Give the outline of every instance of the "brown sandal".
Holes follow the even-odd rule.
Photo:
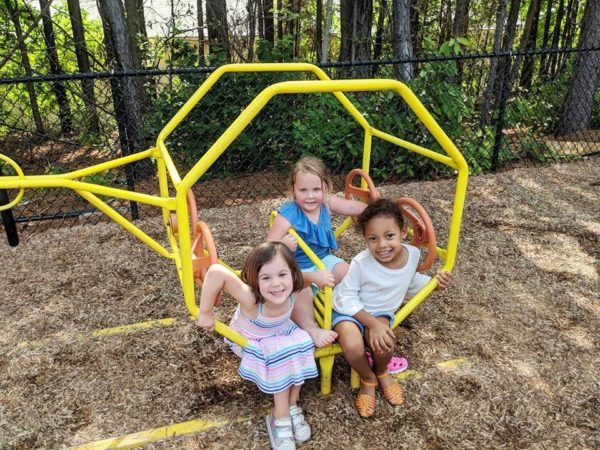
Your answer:
[[[356,408],[360,416],[364,418],[367,418],[373,415],[375,411],[376,402],[376,398],[374,395],[362,394],[359,393],[356,398]],[[379,384],[376,382],[371,382],[361,379],[360,381],[363,385],[371,387],[375,387]]]
[[[385,398],[391,405],[396,406],[402,405],[404,402],[404,395],[402,387],[394,381],[393,383],[384,388],[382,387],[383,394]],[[389,373],[387,370],[384,374],[376,375],[379,380],[389,375]]]

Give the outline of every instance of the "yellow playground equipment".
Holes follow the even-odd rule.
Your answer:
[[[117,159],[67,173],[48,175],[25,175],[15,161],[0,153],[0,160],[13,169],[14,175],[0,177],[0,189],[18,190],[15,199],[0,207],[0,211],[12,208],[20,201],[26,188],[67,188],[71,189],[158,253],[174,262],[181,282],[185,304],[192,319],[198,314],[195,292],[195,282],[201,287],[203,276],[210,264],[219,263],[234,270],[218,259],[208,225],[199,220],[191,188],[223,153],[275,95],[285,94],[331,93],[364,130],[362,167],[350,173],[346,185],[346,195],[359,197],[366,200],[378,195],[368,175],[370,166],[372,138],[378,138],[451,167],[457,175],[452,213],[445,250],[436,246],[435,234],[425,211],[412,199],[398,199],[399,203],[404,207],[412,229],[413,243],[428,246],[428,265],[436,255],[444,261],[443,270],[452,271],[455,261],[468,179],[468,166],[462,155],[411,90],[401,82],[389,79],[331,80],[318,66],[301,63],[268,63],[263,64],[233,64],[223,66],[214,71],[166,125],[159,134],[154,147]],[[238,72],[310,72],[318,79],[307,81],[286,81],[272,84],[256,96],[183,178],[178,173],[165,143],[166,139],[223,75]],[[399,95],[428,130],[446,154],[439,153],[399,138],[373,127],[344,93],[361,91],[390,91]],[[156,160],[159,184],[159,195],[152,195],[80,181],[85,177],[136,162],[148,158]],[[139,202],[161,208],[169,245],[167,249],[102,200],[99,195]],[[338,343],[315,350],[321,369],[321,392],[327,395],[330,391],[334,355],[342,352]],[[314,304],[315,316],[321,328],[331,329],[331,288],[326,288],[317,294]],[[437,279],[433,279],[397,312],[394,327],[403,321],[437,286]],[[216,331],[242,347],[246,345],[246,339],[221,322],[216,322]],[[300,238],[298,243],[318,267],[323,268],[322,264]],[[347,218],[335,232],[338,237],[350,224],[352,218]],[[352,182],[355,177],[361,177],[360,188]],[[358,381],[353,377],[353,386]]]

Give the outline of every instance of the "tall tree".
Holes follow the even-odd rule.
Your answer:
[[[377,15],[377,25],[376,30],[375,41],[373,49],[373,59],[378,61],[381,57],[384,31],[385,23],[385,19],[387,15],[387,0],[380,0]],[[372,69],[372,74],[375,75],[378,65],[374,65]]]
[[[125,20],[123,5],[120,0],[98,0],[98,7],[103,24],[105,43],[109,60],[109,65],[118,71],[130,72],[135,70],[132,39]],[[124,152],[133,152],[141,149],[142,114],[141,100],[142,96],[139,90],[139,84],[130,76],[125,76],[117,82],[113,78],[113,97],[115,101],[115,107],[118,111],[122,108],[124,115],[124,127],[123,131],[126,135]]]
[[[321,62],[322,56],[322,50],[323,28],[323,0],[316,0],[316,25],[315,40],[316,60]]]
[[[371,59],[371,33],[373,14],[373,4],[372,0],[342,0],[340,4],[341,37],[340,54],[340,60],[353,62],[362,61],[367,61]],[[353,67],[349,75],[356,78],[365,78],[369,76],[370,69],[366,66],[357,65]]]
[[[456,6],[454,18],[452,28],[452,37],[467,37],[469,20],[469,14],[470,0],[456,0]]]
[[[392,7],[393,47],[395,59],[407,59],[413,57],[413,51],[411,38],[410,21],[410,0],[392,0]],[[400,81],[407,82],[413,78],[414,72],[412,63],[394,64],[395,75]]]
[[[78,69],[80,73],[86,73],[90,72],[90,67],[88,53],[79,1],[80,0],[67,0],[69,14],[72,30]],[[94,83],[93,79],[85,78],[81,80],[84,105],[85,104],[88,113],[87,122],[87,127],[90,132],[96,133],[100,131],[99,119],[96,107],[96,99],[94,89]]]
[[[42,17],[44,40],[51,73],[58,76],[62,71],[57,51],[53,24],[51,14],[47,4],[47,0],[39,0]],[[58,80],[54,80],[52,84],[52,89],[57,100],[60,124],[62,133],[69,133],[72,129],[72,116],[66,89],[62,81]]]
[[[197,6],[197,23],[198,45],[198,57],[200,62],[206,62],[205,53],[204,25],[204,13],[203,0],[197,0],[196,4]]]
[[[498,58],[492,57],[490,61],[489,74],[488,73],[487,88],[483,100],[481,110],[482,119],[484,123],[489,123],[490,119],[490,112],[492,104],[495,100],[497,91],[498,67]],[[502,31],[504,27],[506,16],[506,0],[499,0],[496,18],[493,48],[492,50],[495,54],[501,50],[502,42]]]
[[[600,51],[585,51],[577,54],[572,77],[569,84],[559,128],[557,134],[564,135],[581,131],[589,127],[592,115],[592,109],[600,78]],[[600,2],[596,0],[587,0],[585,7],[579,45],[580,48],[600,48]]]
[[[333,0],[326,0],[325,17],[324,23],[325,23],[324,27],[322,47],[321,54],[321,63],[325,63],[328,61],[329,51],[329,46],[331,29],[333,10]]]
[[[247,4],[248,24],[248,61],[253,63],[254,57],[255,32],[256,28],[256,4],[255,0],[247,0]]]
[[[550,32],[551,20],[552,16],[553,4],[554,0],[547,0],[545,13],[544,28],[541,46],[543,48],[547,48],[549,44]],[[546,78],[548,71],[548,54],[541,54],[540,63],[540,77]]]
[[[524,50],[532,50],[535,48],[541,5],[541,0],[530,0],[523,32],[521,39],[520,48]],[[533,58],[529,56],[524,57],[519,57],[515,63],[513,69],[513,73],[510,79],[515,79],[521,60],[523,60],[523,66],[521,70],[520,86],[526,89],[530,89],[533,72]]]
[[[224,0],[206,0],[206,10],[208,33],[209,44],[211,52],[222,51],[227,61],[231,60],[230,48],[229,44],[226,1]]]
[[[411,15],[411,29],[413,50],[414,54],[420,54],[422,49],[422,31],[420,19],[421,15],[426,15],[426,13],[428,6],[428,0],[424,0],[422,7],[420,6],[420,0],[411,0],[411,5],[410,9]],[[421,7],[424,13],[421,13]]]
[[[552,48],[558,48],[564,13],[565,5],[564,0],[559,0],[555,23],[552,34]],[[556,75],[557,65],[557,57],[556,53],[552,53],[549,58],[549,70],[550,76],[552,79]]]
[[[274,4],[273,0],[261,0],[262,2],[263,19],[264,25],[264,39],[265,39],[273,44],[275,43],[274,14]]]
[[[21,62],[25,71],[26,77],[32,77],[33,73],[27,48],[21,26],[18,6],[13,4],[13,0],[4,0],[8,12],[15,29],[15,34],[21,58]],[[45,131],[34,86],[32,81],[25,82],[32,110],[32,114],[37,132],[39,136],[45,136]]]

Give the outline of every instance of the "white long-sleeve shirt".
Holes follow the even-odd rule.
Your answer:
[[[369,313],[380,312],[389,312],[393,314],[398,310],[405,298],[412,298],[431,278],[416,271],[419,262],[420,252],[417,248],[403,243],[408,252],[408,259],[406,265],[399,269],[389,269],[380,264],[367,249],[355,256],[351,262],[348,272],[339,285],[333,291],[333,307],[339,313],[352,316],[363,309]]]

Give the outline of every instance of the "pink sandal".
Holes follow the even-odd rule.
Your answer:
[[[393,356],[388,364],[388,372],[393,375],[394,374],[400,373],[407,369],[408,365],[406,358],[395,356]],[[369,362],[370,366],[373,366],[373,361],[372,356],[370,352],[365,352]]]

